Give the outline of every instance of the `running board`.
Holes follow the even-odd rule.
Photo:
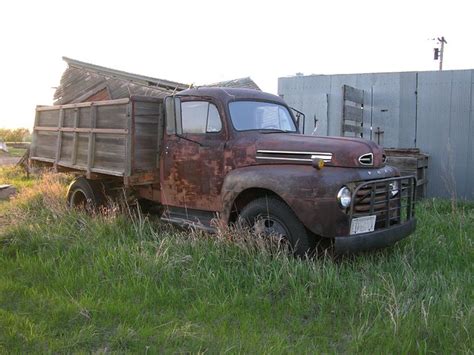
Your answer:
[[[167,207],[160,218],[163,221],[167,222],[183,227],[187,227],[194,228],[206,231],[212,233],[216,233],[216,228],[212,226],[212,222],[217,218],[216,212],[197,210],[191,209],[187,209],[175,207]]]

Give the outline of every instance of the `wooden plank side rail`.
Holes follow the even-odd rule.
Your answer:
[[[90,112],[90,125],[91,129],[89,133],[88,149],[87,166],[87,177],[90,178],[90,174],[91,174],[94,163],[95,145],[95,133],[92,131],[96,128],[97,116],[97,106],[95,105],[91,105]]]
[[[127,122],[127,131],[131,132],[132,134],[127,135],[125,143],[126,145],[125,149],[126,155],[125,176],[131,176],[133,168],[132,166],[133,162],[132,155],[133,154],[132,145],[134,143],[134,139],[132,142],[133,128],[134,123],[133,120],[134,101],[130,101],[132,102],[127,105],[126,124]]]
[[[119,99],[103,101],[96,101],[79,103],[62,105],[50,106],[38,106],[36,107],[36,111],[48,111],[61,109],[73,108],[90,107],[94,105],[97,106],[107,106],[121,104],[126,104],[130,102],[130,98],[125,98],[123,99]]]
[[[60,128],[56,127],[50,127],[38,126],[33,128],[38,131],[66,132],[83,133],[91,133],[98,134],[96,133],[113,134],[120,134],[124,135],[128,134],[129,130],[127,129],[118,129],[96,128],[80,128],[64,127]]]
[[[30,153],[31,156],[36,155],[37,149],[37,133],[34,131],[37,126],[39,123],[39,113],[36,108],[34,123],[34,128],[32,136],[32,141]]]
[[[108,175],[122,178],[125,185],[139,185],[150,184],[159,182],[159,160],[160,140],[163,134],[163,113],[162,100],[143,97],[133,97],[124,99],[53,106],[37,106],[33,137],[32,150],[30,156],[30,162],[37,162],[41,165],[50,165],[57,171],[75,171],[91,179],[98,179]]]
[[[77,130],[79,118],[79,109],[75,107],[74,111],[73,128],[74,135],[73,136],[73,143],[71,157],[71,164],[74,165],[76,164],[77,160],[78,139],[78,134]]]
[[[61,128],[62,128],[64,121],[64,109],[61,108],[59,111],[58,123],[58,127],[56,151],[54,166],[55,170],[57,170],[57,165],[60,159],[62,143],[62,138],[63,140],[62,133]]]

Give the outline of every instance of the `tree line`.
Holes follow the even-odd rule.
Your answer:
[[[0,140],[2,140],[6,142],[24,142],[31,141],[31,134],[29,130],[30,129],[24,128],[8,129],[4,128],[0,128]]]

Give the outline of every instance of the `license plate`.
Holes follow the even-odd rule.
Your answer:
[[[375,224],[376,220],[376,216],[375,215],[373,216],[366,216],[352,219],[351,225],[350,234],[357,234],[366,233],[374,231]]]

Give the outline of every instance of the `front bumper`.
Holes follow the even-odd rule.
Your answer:
[[[348,236],[336,237],[334,246],[336,254],[349,254],[387,247],[408,236],[416,229],[416,219],[413,218],[400,225],[397,225],[386,229],[378,230],[373,232]]]

